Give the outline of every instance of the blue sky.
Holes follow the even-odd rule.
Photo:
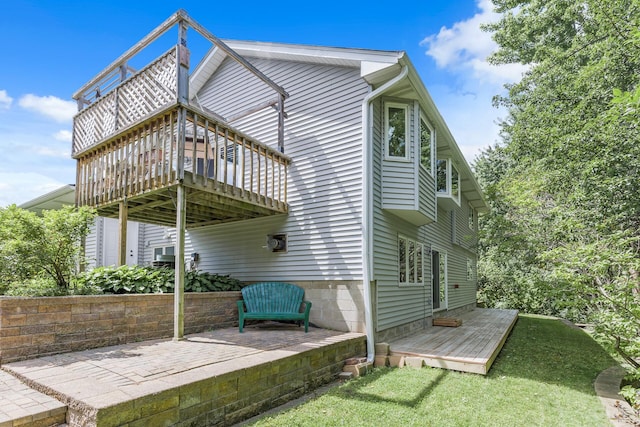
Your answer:
[[[495,67],[486,63],[485,57],[496,48],[489,35],[480,31],[480,24],[497,19],[489,0],[407,0],[403,2],[353,1],[292,2],[239,1],[215,2],[184,1],[114,0],[106,2],[83,0],[14,0],[4,3],[0,17],[0,35],[3,42],[0,72],[0,206],[21,203],[75,181],[75,162],[70,156],[72,118],[77,109],[70,96],[84,84],[178,9],[183,8],[197,21],[219,38],[406,51],[469,162],[484,148],[498,140],[497,119],[506,114],[490,106],[492,97],[502,92],[504,83],[518,79],[522,69],[516,66]]]

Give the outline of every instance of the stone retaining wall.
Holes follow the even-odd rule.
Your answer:
[[[171,337],[173,333],[173,294],[145,294],[141,295],[111,295],[26,298],[18,297],[0,297],[0,364],[52,354],[102,347],[144,340]],[[241,298],[240,292],[213,292],[209,293],[185,293],[185,334],[201,332],[208,329],[230,327],[237,323],[237,308],[235,302]]]
[[[179,427],[196,426],[230,426],[285,403],[334,380],[341,371],[346,359],[366,354],[366,338],[362,336],[353,339],[337,340],[331,344],[314,347],[304,346],[304,351],[273,351],[258,356],[265,359],[264,363],[227,372],[221,372],[210,377],[201,375],[184,384],[177,379],[173,387],[164,391],[156,392],[105,408],[90,408],[80,402],[70,402],[67,420],[70,427],[93,426],[141,426],[174,425]]]

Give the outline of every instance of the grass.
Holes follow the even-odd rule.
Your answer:
[[[593,382],[600,372],[616,363],[603,348],[584,332],[569,327],[558,320],[522,314],[488,376],[481,376],[431,368],[411,369],[378,368],[369,375],[349,381],[319,397],[284,412],[258,420],[252,425],[262,426],[436,426],[610,426],[603,408],[594,391]]]

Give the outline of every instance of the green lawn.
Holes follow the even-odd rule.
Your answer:
[[[258,426],[513,426],[610,426],[592,384],[600,372],[616,363],[598,344],[582,331],[570,328],[557,320],[535,316],[521,315],[509,339],[489,373],[486,377],[431,368],[413,369],[381,368],[364,377],[352,380],[313,400],[275,416],[262,418],[252,425]]]

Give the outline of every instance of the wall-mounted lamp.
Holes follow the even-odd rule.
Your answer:
[[[267,249],[273,252],[287,252],[287,234],[274,234],[267,236]]]

